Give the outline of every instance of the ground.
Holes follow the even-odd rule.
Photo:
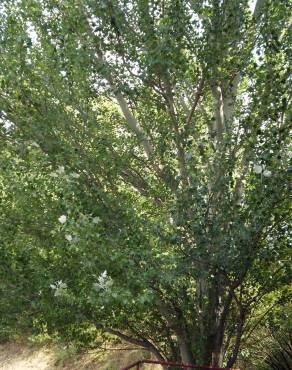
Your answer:
[[[37,346],[22,342],[13,342],[0,345],[0,370],[118,370],[123,366],[125,366],[141,358],[141,351],[126,351],[112,350],[106,353],[98,351],[93,351],[82,355],[70,352],[66,349],[49,346]],[[145,370],[161,370],[160,366],[145,365]]]

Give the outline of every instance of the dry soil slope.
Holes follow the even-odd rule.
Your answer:
[[[64,359],[58,358],[58,350],[48,347],[39,347],[33,346],[23,343],[14,343],[0,344],[0,370],[119,370],[121,366],[124,366],[142,357],[140,352],[134,351],[109,351],[106,355],[98,353],[79,355],[75,355],[69,358]],[[145,365],[145,370],[161,370],[160,366]]]

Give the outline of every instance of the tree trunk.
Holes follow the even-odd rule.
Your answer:
[[[236,361],[240,347],[241,339],[243,331],[244,324],[245,318],[245,314],[243,310],[242,310],[240,314],[239,321],[237,325],[237,331],[235,343],[232,353],[230,357],[227,362],[227,367],[232,367],[233,365]]]
[[[181,360],[183,363],[192,364],[193,364],[193,357],[192,353],[191,346],[188,339],[184,336],[180,336],[179,338],[178,336],[178,341],[180,352]]]
[[[208,288],[208,303],[205,308],[204,323],[203,325],[205,333],[203,333],[205,338],[204,353],[203,360],[205,365],[218,366],[218,367],[222,366],[223,360],[223,345],[225,325],[229,310],[232,298],[230,293],[226,297],[224,285],[220,281],[220,277],[217,276],[217,281],[215,281],[213,285]],[[223,300],[224,294],[225,296],[224,303]]]
[[[223,360],[223,341],[218,341],[217,338],[217,333],[206,336],[207,337],[205,346],[204,363],[206,365],[215,366],[219,367],[222,366]],[[223,337],[223,333],[219,333],[219,337]]]

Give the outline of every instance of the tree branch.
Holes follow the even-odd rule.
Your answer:
[[[122,111],[124,116],[126,119],[128,124],[131,129],[136,135],[138,139],[142,144],[147,157],[149,158],[152,152],[152,147],[148,138],[146,134],[143,130],[134,116],[131,112],[128,106],[126,101],[123,96],[120,92],[115,92],[115,88],[111,82],[110,83],[111,79],[108,79],[109,82],[113,91],[114,91],[115,97]]]
[[[130,128],[136,135],[139,141],[142,145],[147,158],[149,158],[153,150],[149,139],[146,134],[129,108],[127,103],[125,99],[121,93],[115,85],[112,76],[107,68],[104,77],[108,82],[111,88],[123,114]],[[106,66],[107,63],[104,59],[102,51],[100,47],[96,44],[96,54],[98,62],[102,65]],[[95,37],[92,30],[91,26],[87,20],[87,29],[91,36]],[[88,17],[87,12],[83,6],[83,10]]]
[[[135,345],[137,345],[144,348],[148,350],[155,355],[157,359],[163,361],[167,360],[162,355],[160,352],[151,342],[144,338],[142,339],[138,339],[123,333],[117,330],[107,327],[103,328],[101,328],[103,331],[114,335],[125,341]],[[95,324],[98,329],[101,325],[95,323]]]
[[[193,104],[189,112],[187,117],[186,126],[188,126],[189,125],[195,110],[199,102],[202,92],[204,85],[204,79],[203,77],[199,84],[195,96]]]
[[[173,95],[170,83],[168,78],[169,77],[164,74],[163,79],[164,87],[166,92],[164,96],[165,97],[169,112],[173,127],[175,135],[176,140],[175,138],[177,149],[177,154],[179,165],[180,175],[184,184],[185,185],[189,185],[188,184],[185,161],[185,154],[184,149],[182,143],[180,131],[174,104]]]
[[[237,324],[237,329],[235,342],[234,347],[232,353],[227,362],[227,365],[225,365],[229,368],[232,367],[235,362],[237,358],[241,342],[241,339],[243,331],[245,315],[243,309],[240,309],[240,312],[239,321]]]
[[[253,19],[254,19],[256,23],[258,23],[264,7],[267,1],[268,0],[257,0],[254,10],[253,15]]]

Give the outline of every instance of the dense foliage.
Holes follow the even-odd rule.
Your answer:
[[[289,210],[288,206],[291,114],[291,18],[288,1],[259,0],[252,5],[246,0],[173,1],[141,0],[126,1],[118,0],[2,0],[0,7],[0,80],[1,190],[0,241],[1,268],[0,335],[15,325],[31,325],[49,333],[92,344],[97,333],[110,334],[147,349],[160,359],[233,366],[242,346],[275,308],[285,304],[289,296]]]

